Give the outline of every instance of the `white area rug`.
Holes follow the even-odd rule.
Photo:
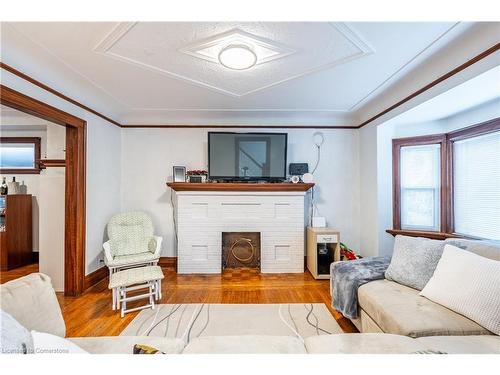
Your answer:
[[[188,341],[196,337],[205,336],[263,335],[286,336],[296,336],[296,332],[303,338],[318,335],[343,332],[325,305],[320,303],[314,304],[307,304],[174,304],[165,304],[157,305],[154,310],[149,309],[141,311],[120,335],[161,336],[159,337],[182,338]]]

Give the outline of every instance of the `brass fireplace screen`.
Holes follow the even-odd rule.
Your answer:
[[[260,232],[224,232],[222,235],[222,268],[260,268]]]

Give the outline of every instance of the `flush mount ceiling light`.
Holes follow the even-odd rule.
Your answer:
[[[257,56],[248,46],[240,44],[234,44],[226,47],[221,50],[218,56],[218,59],[221,64],[227,68],[235,70],[243,70],[248,69],[254,66],[257,62]]]

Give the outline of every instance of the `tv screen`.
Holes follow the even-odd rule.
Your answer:
[[[286,178],[287,133],[239,133],[217,132],[208,132],[208,138],[209,166],[209,178],[217,180],[282,180]]]

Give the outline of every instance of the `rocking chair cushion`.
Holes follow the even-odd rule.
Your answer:
[[[142,212],[128,212],[115,215],[108,224],[108,234],[110,242],[111,253],[113,257],[118,256],[130,255],[147,252],[154,252],[154,246],[153,227],[151,219],[148,215]]]
[[[129,255],[114,256],[112,260],[108,260],[107,265],[109,267],[117,267],[127,265],[131,265],[137,263],[143,263],[152,262],[158,260],[160,256],[158,256],[153,253],[148,251],[146,252]]]

